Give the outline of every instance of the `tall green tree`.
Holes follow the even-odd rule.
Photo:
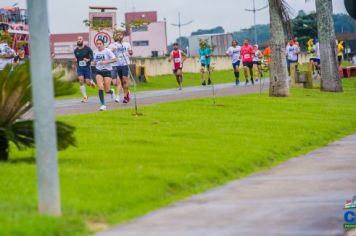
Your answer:
[[[335,32],[334,28],[334,24],[332,16],[333,9],[332,4],[332,0],[315,0],[317,13],[318,34],[320,46],[321,68],[321,91],[338,92],[342,92],[343,90],[342,83],[338,72],[337,49]]]
[[[286,40],[285,32],[286,30],[284,26],[288,25],[289,19],[288,4],[283,0],[269,0],[270,22],[270,30],[271,38],[270,42],[271,52],[270,77],[270,85],[269,92],[270,96],[279,97],[285,97],[289,96],[289,87],[287,67],[286,61],[285,38]]]

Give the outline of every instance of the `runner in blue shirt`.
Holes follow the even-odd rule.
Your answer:
[[[201,67],[201,71],[202,85],[205,86],[206,84],[205,74],[208,73],[208,85],[212,84],[211,83],[210,72],[211,54],[211,50],[208,46],[206,40],[200,40],[200,47],[199,52]]]

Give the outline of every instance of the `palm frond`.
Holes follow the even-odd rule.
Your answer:
[[[29,110],[31,106],[30,104],[31,98],[31,83],[28,75],[29,71],[29,67],[27,63],[22,65],[18,66],[12,71],[11,69],[11,65],[7,65],[4,70],[0,74],[0,109],[1,113],[0,120],[0,126],[4,126],[12,124],[18,118]]]
[[[32,106],[32,96],[30,75],[29,68],[29,63],[25,63],[15,67],[12,71],[12,65],[7,65],[4,70],[0,72],[0,109],[1,113],[0,120],[0,126],[7,126],[13,123],[28,111]],[[70,95],[74,94],[76,90],[72,82],[65,81],[62,79],[64,75],[64,71],[60,71],[53,74],[55,95],[58,96]]]
[[[275,2],[276,6],[279,6],[278,10],[278,14],[279,14],[281,19],[282,19],[283,24],[288,35],[289,36],[293,35],[292,34],[291,20],[290,15],[291,17],[291,9],[289,5],[286,0],[271,0]]]
[[[15,123],[7,129],[0,129],[0,137],[5,135],[7,140],[15,144],[20,151],[26,148],[30,148],[34,147],[35,142],[33,120],[22,120],[24,121],[19,121]],[[57,137],[58,150],[63,150],[71,146],[76,146],[76,140],[74,136],[75,127],[69,125],[58,121],[57,123],[56,121]]]
[[[22,149],[34,147],[35,142],[34,133],[33,121],[31,120],[18,121],[32,106],[32,89],[30,76],[29,63],[25,63],[12,68],[12,65],[7,65],[4,70],[0,71],[0,141],[7,144],[10,142],[14,143],[18,149]],[[76,141],[74,135],[75,128],[62,122],[56,122],[57,131],[58,149],[61,150],[68,148],[70,146],[76,146]],[[62,79],[64,74],[63,72],[59,72],[53,74],[56,95],[69,95],[75,93],[76,91],[73,84]],[[8,149],[1,148],[0,153],[8,153]]]

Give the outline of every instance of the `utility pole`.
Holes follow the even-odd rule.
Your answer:
[[[50,50],[48,24],[47,0],[27,0],[30,34],[31,60],[31,74],[33,99],[34,117],[35,140],[36,148],[36,157],[38,181],[38,208],[40,213],[53,216],[61,216],[60,195],[57,156],[57,139],[54,112],[54,91]]]
[[[257,24],[256,16],[257,12],[262,11],[264,9],[268,8],[268,4],[262,7],[257,9],[256,6],[255,0],[253,0],[253,8],[251,9],[245,9],[246,11],[253,12],[254,22],[254,44],[258,44],[258,40],[256,24]]]
[[[179,43],[182,47],[181,43],[182,45],[181,40],[181,27],[189,25],[194,21],[190,21],[186,23],[181,23],[181,15],[179,11],[178,16],[178,24],[172,24],[172,26],[178,27],[179,31],[179,41],[180,41]]]

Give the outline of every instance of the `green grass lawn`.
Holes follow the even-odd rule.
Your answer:
[[[37,215],[36,171],[33,156],[33,151],[21,152],[11,149],[11,163],[0,163],[0,235],[88,235],[95,229],[125,221],[176,201],[208,189],[262,170],[356,132],[356,79],[344,80],[345,92],[340,94],[330,93],[322,93],[317,90],[293,89],[290,98],[271,98],[266,95],[255,94],[236,97],[218,98],[218,103],[225,106],[212,106],[212,99],[203,99],[169,103],[144,107],[140,109],[144,116],[140,117],[131,116],[132,110],[118,110],[92,114],[60,117],[60,120],[65,121],[77,127],[78,147],[61,152],[59,156],[63,217],[54,218]]]
[[[137,87],[137,91],[159,90],[166,89],[177,88],[177,84],[174,74],[165,75],[149,77],[149,81],[146,83],[140,83]],[[232,70],[216,71],[212,72],[212,78],[216,84],[227,83],[234,83],[235,79],[234,80],[234,75]],[[183,85],[184,87],[199,86],[201,85],[201,77],[199,73],[184,73],[184,80]],[[57,99],[77,98],[81,98],[81,93],[79,89],[79,85],[77,82],[77,91],[74,95],[61,97]],[[97,96],[98,94],[97,89],[87,87],[88,96]],[[240,79],[244,81],[243,73],[240,73]],[[265,73],[265,77],[267,77],[269,73]]]

